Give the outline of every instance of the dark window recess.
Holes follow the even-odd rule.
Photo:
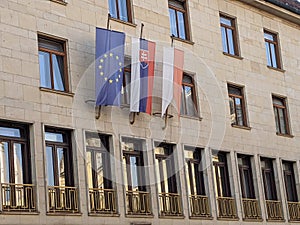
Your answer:
[[[251,164],[251,157],[249,156],[242,155],[238,155],[238,161],[239,171],[241,186],[242,194],[242,198],[251,199],[255,199],[255,192],[253,184],[253,178]]]
[[[231,123],[231,124],[241,126],[247,126],[247,120],[245,106],[245,101],[243,92],[243,88],[238,86],[230,85],[228,84],[229,103],[230,107]]]
[[[236,23],[236,19],[225,15],[220,14],[220,20],[221,32],[222,40],[223,52],[231,55],[235,55],[237,56],[239,55],[239,51],[237,37]]]
[[[197,116],[198,114],[197,106],[197,102],[195,90],[195,86],[192,77],[185,74],[183,75],[182,86],[182,94],[181,105],[180,110],[181,108],[181,114],[184,115],[193,116]]]
[[[288,118],[286,103],[286,100],[287,99],[274,96],[272,96],[273,106],[274,113],[276,126],[276,132],[279,134],[290,134],[290,132]]]
[[[57,40],[47,37],[42,36],[38,35],[39,57],[40,81],[41,87],[59,91],[69,92],[67,66],[66,45],[66,41]]]
[[[281,65],[279,49],[278,40],[278,35],[268,31],[264,30],[264,37],[266,50],[267,64],[269,66],[275,68],[279,68],[283,67]]]
[[[277,197],[277,193],[275,180],[273,164],[273,160],[268,158],[261,158],[261,162],[263,181],[265,193],[265,196],[266,200],[278,200]]]
[[[131,2],[130,0],[129,0],[108,0],[109,4],[109,9],[110,15],[114,18],[127,22],[132,22]]]
[[[215,183],[216,181],[217,195],[219,197],[231,197],[230,183],[229,178],[228,169],[228,165],[227,160],[226,153],[220,152],[218,154],[213,156],[214,175]]]
[[[130,96],[131,92],[130,88],[131,78],[131,66],[128,61],[127,59],[125,62],[125,66],[126,65],[124,68],[123,77],[123,83],[121,91],[121,103],[124,105],[129,105],[130,103]]]
[[[169,6],[170,26],[171,31],[171,35],[178,38],[186,40],[190,40],[189,28],[188,23],[187,9],[187,5],[186,0],[169,0],[168,2]]]
[[[283,163],[283,168],[285,185],[287,197],[287,201],[292,202],[298,202],[298,196],[296,187],[295,176],[293,165],[293,162],[289,162],[285,161]]]

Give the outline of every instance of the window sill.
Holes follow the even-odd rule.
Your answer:
[[[137,24],[135,24],[131,22],[127,22],[113,17],[110,17],[111,22],[112,21],[119,22],[119,23],[127,25],[133,27],[137,27]]]
[[[173,42],[173,40],[174,40],[182,42],[187,44],[194,45],[194,42],[189,40],[178,38],[179,37],[170,36]]]
[[[189,119],[195,120],[202,121],[203,118],[199,116],[191,116],[183,114],[180,114],[180,117],[184,118]]]
[[[246,130],[251,130],[251,127],[246,126],[242,126],[233,124],[231,124],[232,127]]]
[[[152,218],[155,216],[152,214],[144,214],[146,215],[140,214],[126,214],[125,217],[130,218]]]
[[[241,60],[243,60],[243,57],[242,57],[238,55],[234,55],[224,52],[223,51],[223,55],[227,56]]]
[[[238,221],[239,219],[239,217],[230,218],[218,217],[217,216],[217,220],[226,221]]]
[[[280,68],[276,68],[271,66],[267,66],[267,68],[280,72],[284,73],[286,71]]]
[[[189,216],[189,219],[196,220],[213,220],[213,217],[211,216]]]
[[[73,97],[74,95],[74,93],[59,91],[55,90],[42,87],[40,87],[40,91],[48,92],[51,93],[63,95]]]
[[[1,211],[1,214],[10,215],[38,215],[41,213],[37,211],[35,212],[31,212],[27,211],[29,212],[21,211]]]
[[[82,216],[82,213],[76,212],[77,213],[65,212],[66,213],[62,212],[47,212],[46,215],[49,216]]]
[[[182,215],[175,216],[177,215],[170,216],[164,215],[163,215],[159,215],[158,218],[163,219],[183,219],[186,217]]]
[[[278,136],[290,138],[293,138],[294,136],[290,134],[283,134],[276,132],[277,137]]]
[[[120,214],[118,213],[105,213],[97,212],[99,213],[94,212],[96,213],[89,212],[88,215],[88,216],[97,217],[120,217]]]
[[[261,222],[264,220],[261,218],[253,219],[255,218],[251,219],[247,218],[243,218],[243,221],[248,222]]]
[[[63,5],[67,5],[68,3],[66,1],[62,0],[50,0],[50,1]]]

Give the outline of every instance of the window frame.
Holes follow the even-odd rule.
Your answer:
[[[268,163],[270,163],[270,168],[263,167],[261,164],[262,179],[264,190],[265,196],[265,200],[269,200],[276,201],[280,200],[278,198],[277,187],[275,179],[274,160],[270,158],[261,157],[260,159],[260,163],[264,162],[267,166]],[[267,183],[267,174],[269,174],[271,179],[271,184]],[[270,199],[267,192],[269,186],[272,197],[271,195]]]
[[[180,111],[180,115],[183,116],[195,117],[199,117],[199,112],[197,99],[198,99],[196,91],[196,88],[194,80],[194,76],[192,75],[186,74],[188,73],[183,73],[182,86],[182,90],[181,103],[184,108],[184,113],[181,112],[182,108]],[[185,90],[184,88],[185,86],[190,87],[192,92],[192,100],[194,104],[195,107],[194,107],[193,111],[195,111],[195,114],[193,115],[189,115],[187,112],[187,107],[185,95]],[[184,82],[184,78],[185,76],[190,78],[191,79],[191,83]],[[182,102],[183,101],[185,102]]]
[[[127,14],[128,21],[122,20],[120,17],[119,3],[118,0],[113,0],[111,1],[115,1],[116,7],[116,11],[117,17],[114,17],[114,16],[110,14],[110,17],[113,19],[127,23],[133,23],[132,5],[132,4],[131,0],[126,0]],[[110,13],[110,8],[109,11]]]
[[[276,134],[281,135],[291,135],[291,131],[290,128],[288,111],[287,106],[287,98],[272,94],[272,103],[275,120]],[[279,117],[279,109],[282,109],[283,111],[284,119],[285,123],[284,126],[286,130],[286,133],[282,133],[281,129],[281,125]],[[283,104],[283,106],[279,105],[275,103],[274,104],[274,99],[281,101]],[[276,119],[275,110],[276,108],[276,112],[278,120],[278,128],[277,130]]]
[[[233,100],[235,117],[235,121],[233,123],[231,120],[231,124],[232,126],[249,127],[248,120],[248,118],[246,108],[245,89],[245,87],[236,85],[235,84],[227,83],[227,88],[229,100],[230,114],[231,112],[231,107],[230,102],[232,98]],[[241,106],[243,121],[243,125],[239,125],[237,121],[237,115],[236,104],[235,100],[236,98],[240,99],[241,103],[242,106]],[[241,95],[233,94],[229,92],[229,88],[231,88],[238,89],[241,93]]]
[[[276,32],[271,31],[265,28],[264,27],[263,32],[264,36],[267,34],[272,35],[274,41],[272,41],[264,37],[264,44],[265,43],[266,45],[266,41],[268,43],[269,51],[269,56],[271,61],[270,63],[271,65],[268,64],[268,61],[267,52],[266,53],[267,61],[267,65],[269,68],[280,69],[281,71],[282,67],[282,64],[280,51],[280,47],[279,38],[278,39],[279,34]],[[275,51],[276,62],[277,66],[273,66],[272,57],[272,55],[270,49],[270,43],[274,45]],[[264,50],[268,51],[267,50],[267,49]]]
[[[48,35],[38,33],[38,52],[42,51],[43,52],[49,53],[49,61],[50,69],[49,67],[51,82],[51,88],[47,87],[44,87],[40,85],[41,88],[47,89],[59,92],[64,92],[69,93],[70,91],[70,87],[68,69],[67,49],[67,40],[60,38],[55,37]],[[64,71],[63,77],[64,91],[55,89],[54,86],[54,79],[53,64],[52,57],[53,53],[55,55],[62,56],[64,65],[63,66],[64,68],[63,73]],[[57,51],[42,47],[39,46],[40,39],[48,41],[54,42],[63,46],[63,52]],[[41,80],[41,71],[39,71],[40,78]]]
[[[242,196],[242,198],[247,199],[256,199],[256,195],[254,186],[254,182],[252,169],[251,160],[252,156],[240,154],[237,154],[237,159],[241,159],[242,161],[242,165],[238,163],[238,169],[239,173],[240,185]],[[247,195],[246,190],[246,185],[244,182],[245,178],[246,179],[248,180],[248,184],[250,184],[250,186],[248,187],[250,191]],[[246,166],[244,163],[243,159],[246,159],[248,164]],[[248,171],[248,177],[246,177],[244,171]],[[251,197],[246,196],[249,194],[250,196]]]
[[[213,161],[213,175],[216,182],[215,187],[217,192],[216,193],[217,197],[232,197],[232,192],[230,184],[230,180],[229,172],[227,154],[229,153],[223,152],[219,152],[215,155],[217,156],[219,161],[217,161],[219,162]],[[224,172],[225,178],[222,180],[219,176],[219,168],[220,168],[222,167],[224,168]],[[224,157],[222,158],[226,160],[224,162],[220,162],[220,158],[218,157]],[[223,189],[224,187],[225,192],[226,192],[224,196]],[[220,182],[220,180],[224,181],[222,182]],[[221,190],[222,188],[222,192]]]
[[[180,39],[180,40],[191,41],[191,37],[189,24],[188,11],[188,0],[168,0],[168,10],[171,9],[172,9],[175,11],[176,19],[176,24],[177,36],[171,33],[171,35],[172,37]],[[185,39],[184,39],[180,37],[179,38],[179,34],[178,19],[177,11],[181,12],[183,15],[184,21],[184,23],[185,37],[186,35]],[[178,2],[183,5],[183,9],[182,9],[171,4],[170,5],[170,1],[174,1]],[[170,31],[171,29],[171,22],[170,24]],[[169,16],[169,21],[170,19],[170,14]]]
[[[282,165],[284,166],[286,164],[291,169],[287,169],[283,168],[284,186],[285,184],[286,193],[286,197],[288,202],[298,202],[298,193],[296,185],[295,173],[294,166],[295,162],[287,161],[282,161]],[[293,196],[289,196],[288,187],[287,189],[288,184],[287,180],[287,176],[290,176],[291,178],[292,195]],[[292,199],[290,199],[290,197],[294,198]]]
[[[222,31],[222,29],[223,26],[226,32],[226,45],[228,50],[229,48],[229,44],[227,32],[228,29],[232,30],[232,40],[234,48],[234,54],[232,54],[228,51],[229,52],[225,52],[223,46],[222,47],[223,54],[227,54],[225,55],[240,57],[240,49],[238,37],[237,22],[237,18],[233,16],[231,16],[225,13],[221,12],[219,14],[220,22],[220,26]],[[231,26],[224,24],[221,22],[221,18],[224,18],[230,20],[232,24]],[[223,36],[221,31],[221,35],[222,41],[223,43]]]

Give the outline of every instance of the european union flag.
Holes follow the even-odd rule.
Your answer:
[[[124,54],[125,34],[121,32],[112,31],[106,29],[96,28],[96,80],[96,106],[109,105],[120,106],[120,97],[123,80]]]

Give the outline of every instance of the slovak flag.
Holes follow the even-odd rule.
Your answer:
[[[130,111],[133,112],[143,112],[151,114],[152,110],[152,97],[154,74],[155,50],[155,43],[144,39],[134,38],[133,36],[132,41],[132,51],[131,74],[131,80]]]
[[[184,60],[184,52],[178,49],[171,47],[164,47],[163,60],[163,78],[162,101],[162,111],[161,115],[163,116],[166,112],[167,108],[174,98],[176,109],[180,115],[180,105],[182,89],[183,68]]]

